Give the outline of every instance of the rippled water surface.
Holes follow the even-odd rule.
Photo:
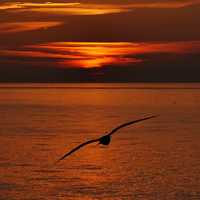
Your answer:
[[[0,200],[7,200],[82,200],[109,200],[113,199],[150,200],[200,200],[200,84],[58,84],[54,85],[40,84],[13,85],[0,85],[0,151]],[[85,140],[98,137],[123,122],[148,116],[153,114],[157,114],[161,116],[125,128],[113,135],[111,145],[104,147],[94,144],[89,145],[54,166],[54,162],[67,151]]]

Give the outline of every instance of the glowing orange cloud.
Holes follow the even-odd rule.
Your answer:
[[[51,21],[45,22],[39,22],[36,21],[32,22],[19,22],[5,23],[1,23],[0,30],[0,34],[21,32],[28,31],[36,30],[41,29],[45,29],[51,27],[57,26],[62,24],[62,22]]]
[[[135,58],[129,58],[125,56],[128,55],[133,51],[133,45],[131,49],[131,47],[132,43],[112,42],[103,43],[93,42],[59,42],[55,43],[53,43],[35,46],[31,46],[34,48],[42,49],[45,51],[53,51],[56,53],[61,54],[65,54],[69,56],[79,56],[79,59],[64,60],[60,62],[59,61],[59,65],[64,66],[69,66],[85,68],[102,67],[102,66],[111,64],[118,63],[118,65],[123,64],[133,63],[137,62],[141,62],[142,60]]]
[[[16,1],[18,2],[8,3],[4,3],[0,5],[0,10],[15,9],[35,8],[46,7],[46,8],[51,7],[55,7],[55,8],[72,6],[80,4],[81,3],[54,3],[50,2],[42,3],[24,2],[20,2]]]
[[[117,5],[108,5],[96,4],[92,4],[72,3],[55,3],[51,2],[43,3],[26,3],[16,2],[14,3],[5,3],[0,6],[0,10],[10,10],[14,12],[22,12],[26,11],[39,12],[43,12],[55,14],[70,15],[97,15],[113,13],[126,12],[130,10],[131,8],[121,6]]]
[[[138,58],[138,55],[142,55],[146,54],[157,53],[183,54],[200,52],[200,41],[195,41],[191,42],[179,42],[157,43],[145,43],[111,42],[100,43],[96,42],[60,42],[28,46],[25,47],[25,50],[0,50],[0,56],[7,56],[39,58],[47,58],[52,59],[56,62],[58,66],[63,67],[68,67],[89,68],[100,67],[108,65],[124,65],[134,63],[143,62],[144,60]]]
[[[0,5],[0,10],[9,10],[13,12],[22,12],[27,11],[38,12],[42,12],[55,14],[68,15],[98,15],[116,13],[126,12],[139,8],[179,8],[192,5],[195,4],[199,4],[200,0],[184,0],[186,1],[182,1],[154,2],[132,3],[125,4],[127,3],[115,4],[108,4],[102,3],[104,4],[94,3],[81,3],[77,2],[67,3],[60,3],[48,2],[44,3],[20,2],[8,3],[4,3]]]
[[[61,65],[66,66],[71,66],[87,68],[100,67],[105,65],[114,64],[118,65],[138,62],[142,62],[144,60],[133,57],[140,54],[157,53],[176,53],[176,54],[192,52],[193,51],[200,50],[200,42],[181,42],[159,43],[139,43],[117,42],[109,42],[105,43],[91,42],[90,43],[84,42],[61,42],[59,43],[53,43],[45,45],[41,45],[37,46],[38,48],[48,50],[46,51],[53,50],[58,53],[65,53],[65,52],[69,55],[78,55],[82,58],[77,60],[77,59],[69,61],[70,60],[60,62]]]

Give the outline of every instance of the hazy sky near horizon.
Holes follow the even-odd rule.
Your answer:
[[[182,62],[185,56],[195,57],[196,61],[191,64],[197,66],[200,62],[196,57],[200,54],[200,28],[199,24],[200,12],[200,0],[115,0],[99,1],[101,0],[55,1],[33,0],[27,1],[3,0],[0,4],[0,68],[12,67],[12,73],[18,73],[18,66],[25,65],[34,67],[74,68],[90,68],[112,66],[113,70],[119,65],[130,68],[142,63],[149,64],[157,58],[159,65],[167,60]]]

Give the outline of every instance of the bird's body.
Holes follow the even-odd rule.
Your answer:
[[[110,135],[106,135],[100,138],[99,139],[99,144],[105,145],[109,145],[111,140],[111,136]]]
[[[155,117],[157,116],[152,116],[148,117],[132,121],[128,122],[116,127],[117,128],[115,128],[109,133],[99,138],[92,140],[87,141],[79,145],[70,151],[60,158],[57,162],[62,160],[73,153],[81,148],[86,145],[91,144],[89,143],[99,142],[99,144],[105,145],[109,145],[111,141],[111,135],[112,135],[118,130],[124,127],[132,124],[135,123],[145,120],[150,119]]]

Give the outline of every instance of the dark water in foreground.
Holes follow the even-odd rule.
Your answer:
[[[0,200],[55,200],[102,200],[120,199],[143,200],[200,200],[200,84],[164,84],[160,85],[148,84],[88,84],[40,85],[0,85],[0,111],[1,115],[0,126]],[[160,117],[136,124],[132,126],[125,128],[113,136],[111,145],[104,147],[93,144],[76,153],[57,165],[53,165],[54,161],[71,148],[85,140],[95,138],[119,124],[127,121],[145,117],[153,114],[160,114]]]

